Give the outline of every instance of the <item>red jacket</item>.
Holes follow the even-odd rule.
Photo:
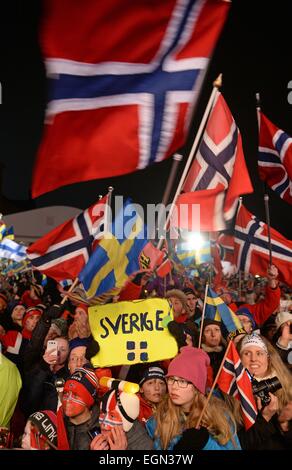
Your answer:
[[[137,396],[139,397],[140,403],[140,410],[138,418],[139,421],[145,426],[145,425],[148,420],[153,414],[154,410],[154,406],[152,406],[147,402],[146,401],[140,393],[138,393]]]
[[[272,288],[268,286],[266,288],[265,299],[255,304],[244,304],[239,307],[234,303],[228,305],[235,313],[240,307],[245,307],[249,309],[253,316],[255,321],[259,327],[265,322],[278,307],[280,303],[281,292],[279,287],[275,288]]]

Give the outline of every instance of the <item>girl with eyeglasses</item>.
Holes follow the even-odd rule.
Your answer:
[[[147,421],[146,426],[148,432],[154,441],[154,448],[158,450],[164,449],[177,451],[186,450],[237,450],[241,449],[235,430],[235,421],[222,400],[212,397],[203,416],[200,427],[196,429],[197,423],[202,410],[207,399],[205,395],[207,376],[207,368],[210,362],[208,355],[200,349],[189,346],[180,348],[180,353],[170,363],[167,375],[167,383],[168,393],[158,406],[155,415]]]

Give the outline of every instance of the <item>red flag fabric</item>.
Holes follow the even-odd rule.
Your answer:
[[[258,165],[260,178],[266,182],[269,187],[273,190],[284,200],[290,204],[292,204],[292,138],[282,130],[276,126],[260,111],[259,151],[258,154]]]
[[[203,75],[226,18],[231,3],[220,0],[169,0],[165,1],[149,0],[109,0],[101,2],[90,0],[83,2],[68,0],[44,0],[44,17],[41,33],[41,45],[49,81],[49,98],[44,131],[34,170],[32,189],[32,198],[68,184],[130,173],[171,156],[184,143],[193,106],[202,83]]]
[[[247,273],[256,274],[265,277],[269,264],[269,254],[268,231],[267,226],[264,222],[260,221],[243,206],[242,204],[237,215],[234,238],[235,238],[235,261],[239,269]],[[291,287],[292,283],[292,242],[284,237],[274,229],[270,228],[271,237],[272,259],[273,264],[278,268],[279,274],[279,279]]]
[[[257,409],[253,395],[251,382],[249,377],[241,362],[239,355],[232,341],[231,342],[221,373],[218,378],[217,385],[225,393],[235,397],[240,400],[245,429],[249,429],[255,422],[257,414]]]
[[[43,237],[28,247],[26,251],[28,257],[35,268],[56,280],[61,281],[65,279],[75,279],[83,268],[102,234],[102,229],[105,222],[105,217],[108,199],[108,196],[106,196],[77,216],[58,226]]]
[[[218,231],[226,229],[228,221],[232,219],[236,211],[239,195],[251,193],[253,189],[245,163],[240,132],[222,95],[218,91],[206,128],[195,159],[187,176],[183,189],[184,193],[178,197],[177,203],[179,227],[191,230],[198,221],[194,221],[192,213],[192,206],[197,203],[200,207],[200,231]]]

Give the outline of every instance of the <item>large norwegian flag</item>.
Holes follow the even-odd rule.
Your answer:
[[[104,1],[88,0],[46,0],[44,6],[44,17],[41,34],[41,44],[49,81],[49,100],[46,113],[46,122],[34,169],[32,188],[32,198],[62,186],[78,182],[130,173],[171,156],[184,143],[193,107],[203,82],[204,72],[223,26],[231,3],[221,0],[108,0]]]
[[[257,407],[253,395],[251,381],[245,369],[242,364],[238,353],[232,341],[231,342],[227,355],[221,372],[218,379],[217,384],[220,389],[227,394],[236,398],[240,401],[245,428],[247,431],[254,423],[257,416]]]
[[[277,127],[260,111],[259,151],[258,149],[258,165],[260,178],[266,182],[268,186],[276,192],[282,199],[291,204],[292,204],[292,138],[283,131]]]
[[[257,274],[262,276],[266,276],[267,271],[269,264],[269,252],[268,231],[267,226],[264,222],[260,221],[243,206],[242,204],[238,212],[236,222],[234,235],[235,247],[235,262],[238,268],[246,273]],[[279,274],[279,279],[291,287],[292,283],[292,242],[284,237],[278,232],[272,228],[270,230],[271,237],[272,259],[273,264],[278,268]]]
[[[87,262],[93,250],[98,245],[98,240],[102,237],[108,205],[108,196],[106,196],[77,216],[62,224],[51,231],[36,242],[29,246],[26,251],[28,257],[35,268],[58,281],[61,281],[76,278]]]
[[[254,192],[245,163],[240,132],[226,103],[221,93],[217,92],[214,104],[201,142],[195,159],[187,176],[183,189],[184,193],[177,198],[178,220],[178,226],[192,230],[199,222],[194,220],[193,213],[194,204],[200,206],[200,231],[219,231],[227,228],[227,224],[235,214],[240,195]]]

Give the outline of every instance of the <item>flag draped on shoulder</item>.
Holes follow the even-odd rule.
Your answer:
[[[238,212],[235,227],[234,237],[235,241],[235,261],[239,270],[256,275],[265,276],[269,265],[269,250],[268,229],[266,224],[259,220],[242,205],[241,205]],[[272,262],[278,268],[279,274],[279,279],[288,285],[292,285],[292,272],[291,268],[292,258],[292,241],[287,239],[274,229],[270,227],[272,258]]]
[[[218,294],[209,287],[208,288],[206,301],[205,314],[205,318],[218,321],[221,321],[229,333],[242,330],[242,325],[239,319],[235,314],[224,302]]]
[[[103,234],[108,201],[108,197],[106,196],[77,216],[60,225],[31,245],[27,249],[27,256],[35,268],[58,281],[68,279],[75,279],[88,260],[94,248]]]
[[[134,205],[128,199],[121,210],[120,210],[113,223],[111,232],[105,233],[103,238],[98,245],[78,277],[82,283],[88,299],[97,298],[108,293],[113,293],[118,294],[133,274],[152,269],[162,261],[163,253],[155,248],[147,239],[147,231],[145,226]]]
[[[185,181],[182,194],[177,198],[177,222],[179,227],[193,230],[194,224],[199,223],[194,218],[193,211],[194,205],[200,205],[200,231],[218,231],[226,229],[228,223],[236,213],[239,195],[254,192],[249,176],[244,157],[240,132],[222,95],[218,91],[196,156]]]
[[[225,21],[230,6],[229,2],[221,0],[170,0],[166,1],[148,0],[109,0],[101,2],[90,0],[81,3],[70,0],[46,0],[41,31],[41,45],[49,82],[49,98],[46,114],[46,123],[34,170],[32,189],[32,198],[68,184],[130,173],[171,156],[184,143],[193,107],[202,85],[204,73]]]
[[[290,204],[292,204],[292,138],[283,131],[277,127],[260,111],[259,145],[258,154],[258,165],[260,178],[266,182],[268,186],[278,194],[278,196]]]
[[[238,353],[232,341],[231,343],[221,372],[218,378],[217,383],[218,387],[225,393],[237,398],[240,401],[242,412],[245,428],[247,430],[254,424],[257,414],[257,409],[253,395],[251,381],[245,369],[242,364]]]

